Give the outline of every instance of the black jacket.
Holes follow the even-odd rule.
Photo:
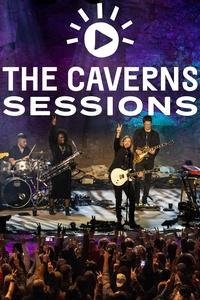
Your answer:
[[[133,154],[130,149],[126,149],[120,145],[120,138],[115,138],[114,143],[114,144],[115,157],[109,169],[109,172],[116,168],[121,168],[125,170],[128,169],[132,169],[133,167]]]
[[[143,129],[145,128],[140,128],[135,131],[133,139],[134,151],[138,148],[142,148],[146,146],[147,146],[151,147],[156,146],[160,144],[160,140],[159,133],[153,130],[150,130],[152,131],[148,133]],[[155,155],[150,155],[151,157],[155,157],[159,151],[159,149],[157,149],[155,153]]]
[[[54,165],[59,163],[66,159],[70,156],[72,155],[72,149],[71,145],[70,145],[66,143],[65,146],[65,150],[63,154],[57,142],[57,130],[56,126],[52,126],[50,131],[49,138],[49,143],[53,158],[52,164]]]

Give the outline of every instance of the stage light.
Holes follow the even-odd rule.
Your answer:
[[[9,221],[10,217],[11,219],[11,215],[8,215],[4,216],[0,216],[0,233],[5,233],[6,231],[6,222]]]

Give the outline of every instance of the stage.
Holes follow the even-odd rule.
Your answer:
[[[63,226],[69,228],[71,222],[75,222],[78,228],[82,224],[86,224],[91,220],[92,216],[95,216],[96,220],[103,221],[116,221],[115,216],[115,199],[112,189],[87,189],[83,190],[76,190],[76,194],[84,196],[88,196],[91,200],[91,205],[78,205],[78,211],[71,209],[71,216],[66,216],[62,210],[58,211],[55,215],[49,215],[48,208],[47,206],[40,206],[37,212],[37,216],[33,216],[31,207],[20,209],[5,209],[0,212],[0,216],[11,215],[10,219],[7,223],[7,230],[12,232],[19,231],[26,231],[33,232],[35,231],[39,222],[43,231],[53,232],[56,231],[58,223],[62,223]],[[150,194],[152,199],[148,200],[150,207],[143,208],[139,207],[136,208],[136,222],[146,229],[152,229],[156,228],[163,229],[162,223],[166,220],[170,220],[176,218],[178,214],[178,203],[180,200],[180,188],[157,188],[153,187]],[[169,207],[169,203],[173,204],[174,211],[164,211]],[[176,223],[170,229],[179,229],[183,227]],[[122,207],[126,205],[126,198],[124,194]],[[125,221],[125,208],[122,212]],[[151,208],[151,206],[158,207],[157,209]]]

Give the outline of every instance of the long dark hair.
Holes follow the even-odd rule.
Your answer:
[[[67,145],[68,143],[68,137],[67,132],[63,129],[58,129],[56,133],[56,143],[58,143],[58,138],[59,134],[62,134],[64,137],[64,141],[65,139],[64,144]]]

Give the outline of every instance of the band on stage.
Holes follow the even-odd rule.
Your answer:
[[[128,223],[131,228],[138,228],[139,226],[135,221],[135,206],[140,204],[147,205],[151,183],[152,170],[154,169],[154,162],[159,150],[160,138],[158,132],[152,128],[152,116],[145,116],[143,119],[143,127],[136,129],[132,136],[126,135],[122,137],[123,126],[119,124],[116,129],[114,141],[114,158],[109,168],[110,179],[111,179],[116,202],[116,215],[118,228],[122,223],[122,200],[123,192],[125,192],[128,203],[128,213],[129,219]],[[66,215],[70,215],[70,205],[72,189],[72,170],[75,166],[72,146],[70,144],[66,130],[58,128],[57,123],[57,118],[52,116],[49,133],[49,149],[51,150],[52,158],[51,167],[54,172],[51,172],[50,180],[51,186],[49,197],[49,214],[55,214],[55,202],[59,200],[63,201],[64,210]],[[0,195],[7,197],[8,201],[12,201],[13,196],[9,193],[9,189],[5,188],[6,184],[12,184],[10,193],[16,193],[15,200],[23,199],[25,192],[18,193],[18,187],[16,183],[22,180],[24,185],[26,184],[27,173],[35,167],[37,175],[35,180],[38,180],[38,174],[45,168],[43,164],[41,167],[41,161],[35,161],[32,157],[35,145],[32,149],[29,148],[27,136],[20,132],[17,136],[17,143],[10,150],[8,154],[8,160],[1,160],[1,183],[3,177],[3,193]],[[141,179],[144,179],[142,196],[140,198],[141,184]],[[42,183],[37,181],[36,187]],[[134,173],[134,177],[130,176],[131,172]],[[118,173],[124,171],[123,176]],[[127,178],[125,182],[121,179]],[[115,183],[116,176],[119,176]],[[27,190],[28,186],[23,186]]]

